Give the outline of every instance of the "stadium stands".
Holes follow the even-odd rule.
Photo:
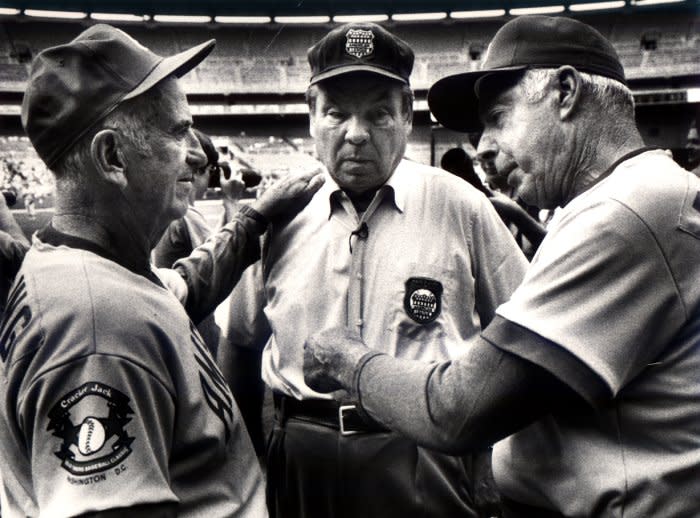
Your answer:
[[[325,27],[293,27],[272,25],[259,27],[211,26],[179,27],[143,24],[129,26],[128,30],[134,37],[156,51],[167,55],[212,37],[217,39],[217,48],[207,61],[186,78],[186,87],[190,93],[212,94],[238,92],[300,93],[305,90],[308,75],[305,50],[324,33]],[[697,74],[700,61],[700,38],[697,20],[687,15],[596,16],[586,20],[610,38],[620,54],[630,78]],[[435,80],[454,72],[477,68],[482,56],[480,52],[504,20],[466,23],[454,22],[413,24],[394,27],[395,32],[409,42],[416,52],[416,64],[413,80],[415,88],[426,88]],[[32,55],[47,46],[70,39],[84,28],[84,23],[17,22],[3,21],[0,33],[0,91],[18,91],[26,75],[26,65],[20,62],[15,48],[28,48]],[[647,49],[642,42],[646,39]]]
[[[195,116],[235,117],[241,115],[254,115],[260,118],[271,138],[224,136],[261,170],[281,174],[294,168],[308,166],[314,143],[307,137],[296,146],[278,138],[285,135],[275,125],[275,116],[304,116],[303,94],[308,84],[307,48],[323,36],[331,25],[309,26],[289,26],[278,24],[231,26],[217,24],[197,25],[172,25],[147,22],[126,25],[125,29],[145,45],[162,54],[171,54],[213,37],[217,39],[217,46],[211,56],[182,80],[192,102]],[[629,79],[643,82],[642,95],[651,90],[662,90],[684,77],[686,86],[700,87],[700,18],[680,13],[657,11],[653,13],[614,13],[580,16],[610,39],[620,55]],[[425,112],[425,92],[434,81],[449,74],[478,68],[489,40],[506,18],[475,21],[446,20],[438,22],[390,23],[389,28],[412,45],[416,55],[412,84],[418,93],[419,109]],[[19,118],[19,105],[32,57],[43,48],[72,39],[91,22],[39,21],[26,18],[0,17],[0,116]],[[9,140],[3,136],[0,141],[3,160],[28,168],[27,177],[37,176],[36,169],[41,166],[26,139]],[[681,148],[683,144],[663,135],[685,135],[690,115],[676,111],[672,122],[657,123],[658,117],[647,124],[654,125],[645,133],[657,140],[654,144]],[[424,116],[409,143],[408,157],[428,163],[432,157],[428,117]],[[649,94],[643,101],[653,104],[695,102],[686,100],[680,90],[667,95]],[[34,186],[51,177],[39,173]],[[305,119],[299,118],[298,126],[306,126]],[[306,132],[302,127],[296,134]]]

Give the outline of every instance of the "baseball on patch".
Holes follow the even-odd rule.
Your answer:
[[[105,442],[105,429],[99,420],[94,417],[86,417],[80,427],[78,438],[78,448],[80,453],[85,456],[93,454],[101,449]]]

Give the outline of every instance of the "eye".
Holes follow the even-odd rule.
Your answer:
[[[340,121],[344,119],[345,115],[343,112],[335,108],[331,108],[326,111],[326,116],[335,121]]]
[[[390,111],[386,109],[382,108],[375,111],[372,115],[372,119],[374,123],[378,125],[382,125],[386,124],[391,121],[392,115]]]
[[[501,125],[504,119],[505,111],[500,109],[489,112],[487,119],[487,123],[497,127]]]

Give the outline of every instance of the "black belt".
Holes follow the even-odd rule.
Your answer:
[[[318,424],[327,427],[339,430],[342,435],[351,435],[361,433],[371,433],[388,432],[389,430],[367,416],[360,414],[355,404],[342,404],[329,400],[300,400],[278,393],[273,393],[274,404],[277,418],[280,424],[284,424],[290,417]]]

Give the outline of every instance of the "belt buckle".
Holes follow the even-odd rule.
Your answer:
[[[358,408],[353,403],[348,405],[343,405],[339,406],[338,411],[338,416],[339,422],[340,432],[342,436],[346,436],[353,435],[361,433],[361,430],[354,430],[346,428],[344,420],[345,418],[345,413]]]

